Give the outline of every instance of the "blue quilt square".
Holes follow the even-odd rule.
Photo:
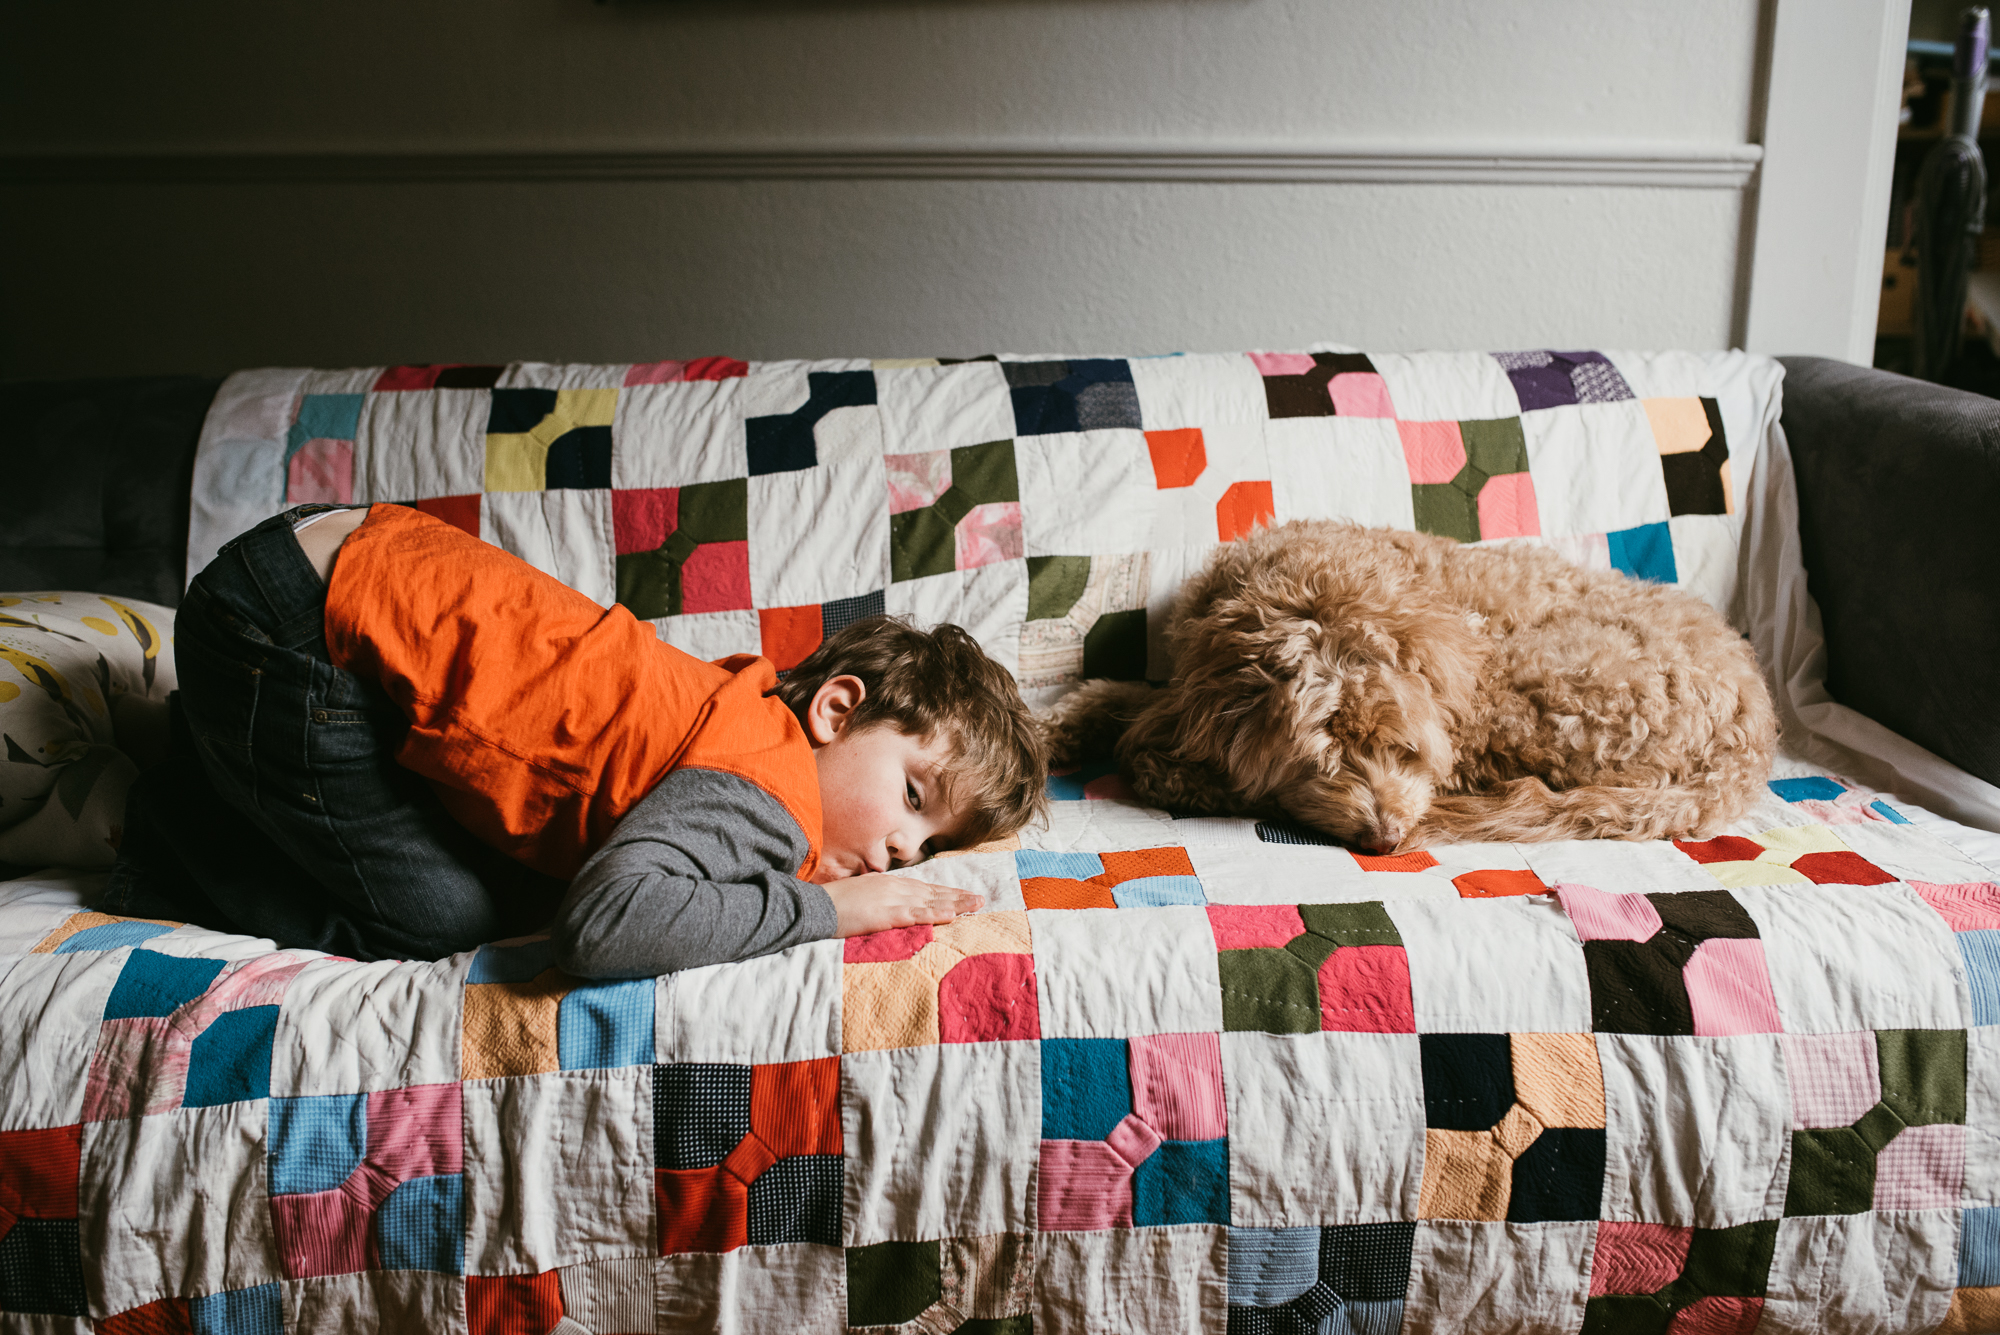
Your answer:
[[[202,995],[226,966],[223,960],[174,956],[136,948],[127,959],[107,1002],[103,1018],[107,1020],[171,1015],[179,1006]]]
[[[183,1104],[187,1107],[215,1106],[246,1100],[267,1098],[275,1031],[280,1007],[274,1004],[224,1012],[196,1037],[191,1046]]]
[[[273,1282],[242,1289],[222,1291],[189,1299],[189,1316],[194,1335],[284,1335],[282,1302],[279,1282]]]
[[[1775,794],[1787,802],[1814,800],[1832,801],[1838,798],[1847,791],[1844,786],[1824,776],[1807,776],[1769,781],[1768,785]]]
[[[273,1195],[320,1192],[341,1186],[361,1163],[367,1148],[366,1095],[352,1094],[279,1098],[269,1100],[267,1130],[269,1192]]]
[[[2000,930],[1981,929],[1955,933],[1964,965],[1972,1003],[1973,1023],[1982,1026],[2000,1023]]]
[[[1676,583],[1678,578],[1669,525],[1665,521],[1607,534],[1610,561],[1615,568],[1635,578],[1670,584]]]
[[[1103,1141],[1132,1110],[1127,1044],[1121,1039],[1045,1039],[1041,1041],[1043,1116],[1042,1139]]]
[[[1166,1141],[1134,1170],[1132,1184],[1134,1225],[1143,1227],[1203,1223],[1228,1224],[1230,1216],[1228,1139],[1203,1141]]]
[[[579,986],[563,997],[558,1010],[558,1051],[562,1070],[613,1068],[653,1063],[654,1055],[655,979],[642,978]]]
[[[413,1178],[396,1186],[377,1212],[373,1223],[383,1270],[415,1270],[457,1275],[463,1272],[464,1239],[466,1230],[462,1174],[456,1173]]]
[[[1962,1213],[1959,1253],[1958,1287],[1988,1287],[2000,1285],[2000,1207],[1967,1208]]]

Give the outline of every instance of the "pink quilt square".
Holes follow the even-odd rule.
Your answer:
[[[1682,972],[1690,1000],[1695,1034],[1703,1037],[1781,1032],[1783,1028],[1760,939],[1714,938],[1701,942]]]
[[[1607,1222],[1599,1223],[1591,1267],[1590,1297],[1612,1294],[1654,1294],[1679,1277],[1684,1270],[1692,1237],[1692,1229],[1653,1223]]]
[[[1478,497],[1480,536],[1484,539],[1536,536],[1540,533],[1537,500],[1531,476],[1527,471],[1491,476],[1480,491]]]
[[[1299,353],[1250,352],[1249,356],[1261,376],[1287,376],[1308,374],[1315,369],[1315,362],[1310,354]]]
[[[1105,1142],[1055,1140],[1041,1142],[1038,1193],[1039,1228],[1043,1231],[1083,1231],[1132,1226],[1132,1167]]]
[[[681,568],[683,612],[690,613],[742,610],[752,607],[747,541],[703,543],[688,556]]]
[[[344,504],[351,503],[353,495],[354,441],[315,438],[305,442],[291,457],[287,466],[286,500],[293,503],[324,502]]]
[[[894,454],[883,456],[889,495],[889,513],[896,514],[921,509],[935,503],[953,483],[950,450],[905,454]]]
[[[1283,947],[1306,930],[1296,905],[1210,905],[1207,910],[1218,951],[1262,947]]]
[[[959,521],[955,529],[956,548],[955,553],[956,569],[967,570],[1021,557],[1024,553],[1021,508],[1018,502],[993,502],[976,506]]]
[[[1183,1033],[1129,1038],[1128,1049],[1134,1114],[1168,1140],[1212,1140],[1227,1136],[1227,1115],[1222,1079],[1219,1037],[1216,1033]]]
[[[1450,483],[1466,465],[1467,459],[1459,424],[1456,420],[1416,422],[1399,420],[1397,424],[1411,483],[1417,485]]]
[[[1849,1127],[1881,1100],[1877,1040],[1872,1031],[1835,1034],[1807,1035],[1785,1034],[1781,1038],[1791,1090],[1794,1129]]]
[[[1663,923],[1651,901],[1641,894],[1613,894],[1575,883],[1559,883],[1553,887],[1580,940],[1620,940],[1638,942],[1649,940],[1661,930]]]
[[[2000,885],[1984,882],[1944,884],[1909,881],[1911,888],[1937,911],[1955,932],[1978,930],[2000,929]]]
[[[619,555],[650,552],[659,548],[678,525],[678,488],[612,490],[612,509],[615,552]]]
[[[461,1171],[463,1138],[462,1086],[457,1082],[378,1091],[367,1096],[367,1164],[381,1170],[394,1182]]]
[[[1905,1127],[1876,1156],[1874,1207],[1877,1211],[1927,1209],[1958,1206],[1963,1185],[1965,1152],[1965,1128],[1957,1123]]]
[[[1379,945],[1343,946],[1323,960],[1318,977],[1323,1032],[1415,1033],[1413,1000],[1407,954],[1403,946]]]
[[[1379,373],[1346,372],[1333,375],[1329,388],[1336,415],[1367,418],[1393,418],[1395,414],[1385,383]]]

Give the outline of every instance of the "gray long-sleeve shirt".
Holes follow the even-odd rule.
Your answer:
[[[827,891],[792,874],[810,851],[806,836],[786,808],[761,788],[733,774],[696,768],[674,769],[618,822],[609,839],[581,868],[559,908],[553,931],[556,964],[568,973],[591,978],[644,977],[765,954],[835,935],[836,915]]]

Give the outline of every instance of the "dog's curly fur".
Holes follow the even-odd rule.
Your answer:
[[[1293,521],[1224,546],[1182,592],[1170,630],[1178,674],[1166,688],[1092,681],[1058,702],[1046,717],[1053,751],[1065,761],[1113,749],[1141,799],[1166,808],[1244,815],[1281,812],[1357,845],[1388,851],[1453,840],[1652,839],[1709,833],[1745,812],[1768,774],[1777,732],[1768,691],[1752,650],[1706,603],[1677,589],[1574,566],[1550,550],[1522,545],[1476,547],[1425,534],[1331,521]]]

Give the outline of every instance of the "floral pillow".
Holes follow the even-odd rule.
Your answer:
[[[96,868],[112,864],[122,831],[126,794],[138,771],[131,754],[150,735],[164,736],[164,700],[175,684],[172,647],[173,609],[133,599],[66,591],[0,595],[0,862],[32,867],[56,864]]]

